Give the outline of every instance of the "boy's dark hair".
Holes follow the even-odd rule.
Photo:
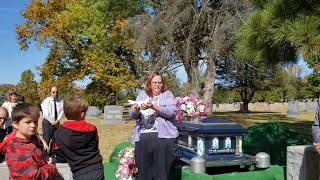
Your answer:
[[[12,112],[12,121],[18,122],[24,118],[28,117],[29,118],[38,120],[40,116],[39,108],[33,105],[26,103],[22,103],[24,104],[20,104],[16,105]]]
[[[78,120],[81,118],[81,114],[82,112],[86,112],[88,109],[88,102],[78,97],[71,97],[64,101],[63,110],[64,108],[64,113],[67,119],[72,120]]]

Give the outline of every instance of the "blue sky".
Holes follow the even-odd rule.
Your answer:
[[[48,50],[44,49],[40,49],[33,45],[26,51],[21,51],[16,39],[16,35],[15,28],[17,24],[21,24],[25,21],[21,14],[22,11],[31,0],[2,0],[0,8],[0,37],[1,41],[0,46],[0,84],[4,83],[8,83],[15,84],[20,80],[21,73],[27,69],[31,69],[36,76],[36,80],[40,80],[39,73],[36,69],[36,66],[40,66],[44,61],[46,56],[47,56]]]

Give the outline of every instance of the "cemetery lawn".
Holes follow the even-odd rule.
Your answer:
[[[258,123],[277,122],[285,123],[284,124],[309,138],[311,137],[311,127],[313,123],[314,117],[314,113],[305,112],[295,116],[290,115],[289,117],[286,113],[282,113],[276,112],[277,113],[267,112],[252,112],[244,114],[236,112],[214,112],[214,116],[223,118],[227,120],[233,121],[238,123],[242,126],[246,128],[253,126]],[[132,131],[134,125],[134,121],[126,121],[122,124],[110,125],[102,125],[100,122],[102,118],[90,118],[86,120],[93,124],[97,127],[99,136],[99,148],[101,153],[103,157],[103,162],[108,162],[110,154],[116,145],[122,142],[127,141]]]

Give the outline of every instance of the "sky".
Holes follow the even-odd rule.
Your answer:
[[[48,53],[48,49],[43,48],[39,48],[33,43],[27,51],[20,50],[19,44],[16,39],[17,35],[15,31],[16,25],[21,24],[26,21],[21,14],[22,11],[31,0],[1,0],[0,9],[0,37],[1,41],[0,46],[0,84],[6,83],[15,84],[19,82],[22,72],[28,69],[32,70],[35,75],[35,80],[40,81],[39,71],[35,68],[43,64]],[[187,81],[187,77],[183,67],[181,67],[177,73],[177,77],[182,81]],[[311,72],[311,69],[306,69],[302,76],[304,76]],[[302,59],[300,59],[299,62],[303,67],[307,67],[306,66]]]
[[[0,9],[0,40],[1,38],[0,47],[0,84],[6,83],[15,84],[19,82],[22,72],[29,69],[35,74],[35,78],[38,82],[40,80],[39,73],[36,69],[36,67],[42,65],[48,53],[48,50],[43,48],[41,49],[36,47],[36,45],[31,45],[27,51],[20,50],[19,44],[16,39],[17,36],[15,30],[16,25],[21,24],[26,21],[21,14],[22,11],[31,0],[1,0]]]

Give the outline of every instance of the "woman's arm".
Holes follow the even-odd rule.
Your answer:
[[[140,113],[140,111],[141,107],[137,104],[133,104],[130,109],[129,112],[129,116],[131,119],[138,120]],[[145,92],[143,91],[141,91],[138,96],[137,95],[136,101],[142,101],[146,99],[146,97],[147,97]]]
[[[171,119],[175,117],[176,103],[173,93],[170,91],[166,91],[164,95],[164,104],[160,104],[160,106],[157,105],[155,106],[154,107],[157,112],[159,112],[159,115],[166,119]]]

